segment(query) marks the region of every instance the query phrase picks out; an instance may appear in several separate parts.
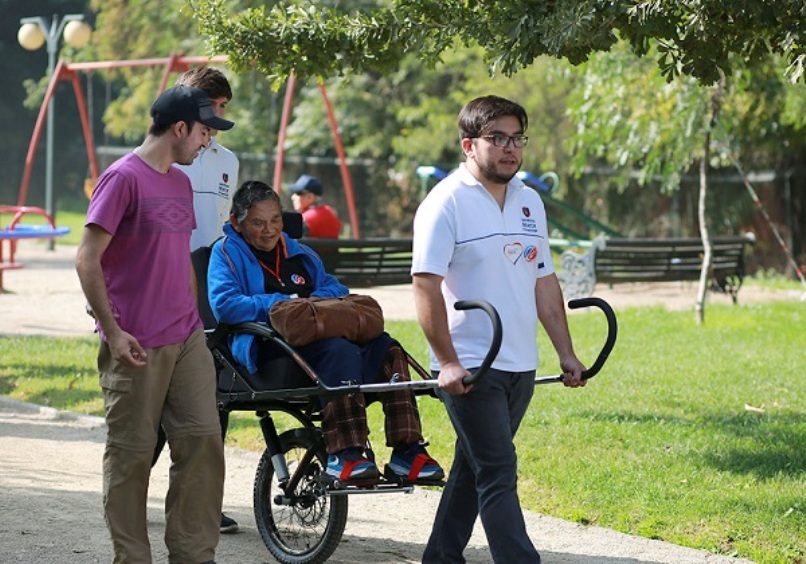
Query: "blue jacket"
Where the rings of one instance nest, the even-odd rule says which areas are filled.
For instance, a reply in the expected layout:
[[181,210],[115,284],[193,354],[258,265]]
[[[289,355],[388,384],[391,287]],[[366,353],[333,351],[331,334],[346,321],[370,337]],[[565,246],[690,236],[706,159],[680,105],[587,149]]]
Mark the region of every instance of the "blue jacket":
[[[263,269],[243,238],[228,222],[224,227],[225,236],[214,244],[208,270],[208,297],[214,315],[219,322],[231,325],[247,322],[268,322],[268,313],[273,304],[279,301],[291,299],[288,295],[279,293],[265,294]],[[282,233],[289,257],[302,256],[303,265],[313,280],[314,290],[311,295],[318,297],[341,297],[349,293],[348,288],[340,283],[336,278],[326,272],[319,256],[310,248],[288,237]],[[257,339],[251,335],[235,335],[229,340],[233,357],[251,373],[257,372]]]

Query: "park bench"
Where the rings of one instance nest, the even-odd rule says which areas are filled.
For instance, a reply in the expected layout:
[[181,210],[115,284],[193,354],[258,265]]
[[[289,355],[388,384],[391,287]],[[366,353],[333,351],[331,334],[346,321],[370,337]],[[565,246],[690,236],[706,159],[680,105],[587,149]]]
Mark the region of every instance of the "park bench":
[[[566,299],[591,295],[597,282],[609,284],[632,282],[692,281],[699,279],[704,255],[704,248],[700,238],[615,238],[599,236],[583,255],[570,249],[562,253],[559,277]],[[738,236],[713,237],[710,275],[710,290],[729,294],[735,304],[745,273],[744,257],[746,248],[755,244],[755,236],[751,233]]]
[[342,283],[351,288],[403,284],[411,283],[412,247],[412,239],[334,239],[302,238],[301,242],[315,250],[322,258],[326,271],[335,276]]
[[[66,235],[70,230],[66,227],[57,227],[52,217],[42,208],[29,206],[13,206],[1,205],[0,210],[0,215],[7,214],[14,214],[8,226],[0,229],[0,293],[3,293],[3,271],[23,268],[24,265],[16,260],[17,242],[22,239],[54,239]],[[21,219],[28,214],[44,217],[47,223],[42,225],[37,224],[31,225],[19,223]],[[4,253],[4,246],[8,241],[8,254]]]

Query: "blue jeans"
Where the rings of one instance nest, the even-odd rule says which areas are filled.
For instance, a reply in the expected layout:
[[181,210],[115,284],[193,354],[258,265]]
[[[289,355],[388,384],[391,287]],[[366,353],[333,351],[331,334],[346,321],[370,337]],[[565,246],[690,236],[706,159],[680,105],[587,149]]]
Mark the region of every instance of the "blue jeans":
[[470,538],[476,517],[480,516],[495,563],[540,563],[540,557],[528,536],[517,492],[517,460],[513,439],[534,392],[534,371],[513,373],[491,369],[467,394],[453,396],[440,391],[439,394],[445,405],[457,434],[454,461],[439,505],[430,537],[423,556],[423,563],[465,563],[463,552]]

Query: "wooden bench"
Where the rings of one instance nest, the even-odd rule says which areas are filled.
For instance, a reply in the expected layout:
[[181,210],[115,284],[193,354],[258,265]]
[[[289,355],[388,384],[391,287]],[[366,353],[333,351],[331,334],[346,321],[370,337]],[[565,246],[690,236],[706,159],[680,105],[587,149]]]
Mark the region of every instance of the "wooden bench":
[[345,285],[351,288],[402,284],[411,283],[412,247],[412,239],[335,239],[303,238],[299,241],[313,249],[321,256],[327,272],[335,276]]
[[[664,239],[642,238],[611,238],[600,236],[593,243],[587,252],[581,255],[572,251],[562,253],[559,277],[567,299],[591,294],[597,282],[611,284],[631,282],[691,281],[699,279],[704,255],[704,248],[700,238],[672,238]],[[729,294],[735,303],[745,274],[744,261],[745,249],[755,243],[755,236],[751,233],[746,235],[716,237],[712,238],[712,253],[710,274],[711,290]]]

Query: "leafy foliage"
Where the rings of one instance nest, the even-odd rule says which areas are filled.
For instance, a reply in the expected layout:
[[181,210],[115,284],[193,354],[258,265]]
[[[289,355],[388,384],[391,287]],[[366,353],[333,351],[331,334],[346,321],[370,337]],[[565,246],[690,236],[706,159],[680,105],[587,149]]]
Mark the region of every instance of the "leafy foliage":
[[728,74],[736,63],[733,54],[744,62],[757,60],[769,54],[780,54],[788,59],[787,75],[793,82],[803,78],[806,53],[802,38],[806,32],[806,7],[801,0],[648,0],[644,1],[594,0],[396,0],[350,12],[318,3],[283,1],[267,9],[263,5],[234,13],[225,0],[188,0],[213,52],[229,54],[237,70],[253,64],[277,83],[294,73],[302,78],[335,76],[350,72],[391,72],[406,53],[416,53],[424,63],[433,67],[458,36],[467,45],[480,44],[491,67],[509,75],[527,67],[542,55],[566,59],[573,64],[585,62],[592,53],[610,50],[620,37],[626,39],[638,55],[647,54],[654,39],[660,44],[655,59],[667,81],[681,74],[691,76],[708,85],[716,81],[720,70]]
[[[125,60],[160,57],[166,57],[174,53],[192,52],[201,48],[202,40],[193,33],[194,23],[182,0],[164,0],[158,9],[161,32],[156,34],[154,28],[155,5],[147,0],[92,0],[91,5],[98,15],[92,44],[93,48],[82,55],[92,60]],[[150,123],[149,109],[157,92],[163,69],[156,67],[146,69],[134,67],[121,69],[110,76],[124,79],[122,90],[106,109],[105,118],[106,129],[109,134],[122,138],[129,143],[140,143]]]
[[[577,128],[569,141],[574,157],[571,165],[577,174],[595,162],[603,162],[623,173],[620,179],[623,188],[630,180],[629,172],[638,171],[638,182],[643,185],[659,178],[663,189],[671,191],[677,188],[682,174],[688,172],[694,161],[704,158],[703,139],[711,118],[709,106],[713,88],[686,76],[667,84],[661,70],[646,58],[638,58],[620,43],[608,52],[595,54],[588,62],[575,69],[581,81],[568,97],[569,117]],[[724,149],[739,153],[747,166],[776,167],[783,147],[795,150],[802,150],[803,115],[798,111],[806,105],[804,84],[787,84],[783,78],[783,62],[777,57],[768,57],[737,68],[727,78],[724,98],[714,132],[717,150],[708,156],[710,165],[716,169],[730,167]]]
[[638,183],[646,184],[656,177],[660,177],[664,189],[671,191],[679,185],[680,175],[688,169],[696,158],[702,158],[702,138],[709,118],[707,89],[691,78],[683,78],[666,84],[657,68],[647,59],[638,59],[621,44],[609,52],[598,54],[581,68],[582,83],[572,94],[569,100],[571,119],[577,126],[573,137],[574,153],[573,165],[579,173],[591,159],[604,161],[623,174],[622,184],[626,185],[631,171],[638,170]]

